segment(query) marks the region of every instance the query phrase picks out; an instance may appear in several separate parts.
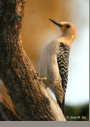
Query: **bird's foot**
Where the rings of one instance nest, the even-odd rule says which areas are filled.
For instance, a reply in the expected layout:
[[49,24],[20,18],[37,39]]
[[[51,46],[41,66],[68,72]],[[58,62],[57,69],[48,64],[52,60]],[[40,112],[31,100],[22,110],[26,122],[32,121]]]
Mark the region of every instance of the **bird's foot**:
[[38,73],[34,73],[37,75],[37,79],[40,80],[47,80],[47,77],[39,77]]
[[42,85],[46,88],[48,87],[41,81],[43,80],[47,80],[47,77],[39,77],[38,73],[34,73],[38,76],[34,77],[39,80]]
[[47,77],[38,77],[39,80],[47,80]]

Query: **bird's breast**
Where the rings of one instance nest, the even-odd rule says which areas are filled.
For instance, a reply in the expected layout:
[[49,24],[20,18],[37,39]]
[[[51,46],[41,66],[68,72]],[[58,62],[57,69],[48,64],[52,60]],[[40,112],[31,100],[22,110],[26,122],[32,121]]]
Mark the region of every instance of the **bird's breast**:
[[40,73],[40,77],[47,77],[48,81],[53,82],[56,80],[59,80],[60,78],[58,66],[57,60],[57,56],[59,45],[60,44],[56,41],[54,41],[50,43],[46,45],[46,46],[43,51],[41,55],[40,62],[40,67],[39,65],[40,69],[39,71]]

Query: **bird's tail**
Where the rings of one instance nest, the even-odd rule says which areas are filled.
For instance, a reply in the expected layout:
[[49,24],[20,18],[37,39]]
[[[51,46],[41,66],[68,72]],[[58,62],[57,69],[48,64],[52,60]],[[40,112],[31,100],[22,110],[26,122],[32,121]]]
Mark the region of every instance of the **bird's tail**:
[[62,102],[62,104],[57,98],[57,103],[58,103],[64,115],[64,109],[65,99],[65,95]]

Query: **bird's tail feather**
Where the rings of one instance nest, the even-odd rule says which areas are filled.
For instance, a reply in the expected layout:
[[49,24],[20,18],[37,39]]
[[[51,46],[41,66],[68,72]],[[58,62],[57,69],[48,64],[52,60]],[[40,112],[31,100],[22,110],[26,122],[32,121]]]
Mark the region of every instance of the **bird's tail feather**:
[[64,106],[65,102],[65,98],[64,96],[62,104],[57,98],[57,103],[58,103],[64,115]]

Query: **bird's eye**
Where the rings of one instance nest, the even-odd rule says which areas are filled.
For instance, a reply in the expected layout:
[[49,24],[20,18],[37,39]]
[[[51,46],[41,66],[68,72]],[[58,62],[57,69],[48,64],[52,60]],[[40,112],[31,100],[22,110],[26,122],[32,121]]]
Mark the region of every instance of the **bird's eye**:
[[70,25],[66,25],[67,29],[68,28],[72,27]]

